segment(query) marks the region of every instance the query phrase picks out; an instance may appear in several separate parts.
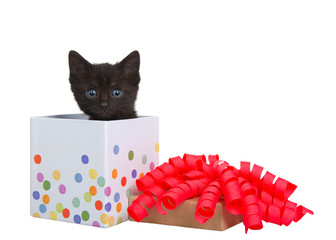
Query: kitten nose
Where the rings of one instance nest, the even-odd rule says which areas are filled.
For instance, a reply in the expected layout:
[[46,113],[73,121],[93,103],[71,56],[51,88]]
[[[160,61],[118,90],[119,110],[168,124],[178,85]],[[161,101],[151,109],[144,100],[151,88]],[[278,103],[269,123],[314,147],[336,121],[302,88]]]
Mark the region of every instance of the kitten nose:
[[108,106],[108,102],[106,101],[102,101],[101,104],[102,109],[103,108],[107,108]]

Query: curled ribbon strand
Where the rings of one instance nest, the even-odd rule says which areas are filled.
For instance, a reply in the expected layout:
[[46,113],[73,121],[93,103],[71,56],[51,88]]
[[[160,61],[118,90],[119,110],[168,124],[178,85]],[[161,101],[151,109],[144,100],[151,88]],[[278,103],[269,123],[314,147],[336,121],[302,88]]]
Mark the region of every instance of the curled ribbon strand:
[[143,192],[127,209],[130,217],[139,222],[147,216],[149,210],[155,205],[158,212],[164,216],[167,212],[163,209],[172,210],[179,206],[185,200],[193,197],[200,196],[195,211],[195,219],[202,224],[208,221],[214,214],[218,200],[224,193],[225,204],[229,213],[242,215],[246,234],[248,229],[255,230],[263,229],[263,221],[288,226],[290,223],[299,221],[306,213],[315,214],[310,210],[287,199],[296,191],[297,186],[267,171],[262,178],[263,167],[254,164],[251,171],[250,162],[241,162],[239,170],[225,162],[220,160],[218,155],[208,155],[208,164],[205,155],[198,155],[184,154],[183,158],[178,156],[169,159],[168,163],[164,163],[154,169],[141,178],[136,180],[136,185],[139,191]]

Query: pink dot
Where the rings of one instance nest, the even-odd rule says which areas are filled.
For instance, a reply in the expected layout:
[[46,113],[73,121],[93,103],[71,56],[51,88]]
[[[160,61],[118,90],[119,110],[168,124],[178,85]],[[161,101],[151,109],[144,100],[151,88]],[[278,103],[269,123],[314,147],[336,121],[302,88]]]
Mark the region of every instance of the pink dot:
[[59,191],[61,194],[65,194],[66,190],[66,189],[65,185],[61,184],[59,187]]
[[98,221],[93,221],[92,224],[92,226],[99,227],[100,227],[100,225]]
[[104,191],[104,192],[106,196],[110,196],[111,192],[111,188],[110,187],[106,187]]
[[42,173],[38,173],[37,176],[37,181],[39,182],[43,182],[44,178],[43,174]]
[[154,170],[155,164],[154,166],[154,162],[151,162],[149,167],[151,171]]

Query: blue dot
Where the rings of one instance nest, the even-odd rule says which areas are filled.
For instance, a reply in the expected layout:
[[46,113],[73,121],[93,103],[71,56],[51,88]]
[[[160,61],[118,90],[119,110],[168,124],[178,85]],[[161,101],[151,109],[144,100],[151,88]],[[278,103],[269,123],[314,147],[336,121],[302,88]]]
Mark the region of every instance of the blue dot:
[[37,200],[40,198],[40,195],[38,191],[34,191],[33,193],[33,197],[36,201]]
[[117,191],[117,193],[115,193],[114,197],[114,201],[117,202],[120,200],[120,195]]
[[74,215],[74,222],[80,224],[81,222],[81,217],[78,215]]
[[108,213],[111,209],[111,204],[109,201],[107,204],[106,202],[105,209]]
[[89,160],[88,156],[86,155],[82,155],[81,160],[83,164],[88,164]]
[[45,213],[47,210],[46,205],[42,204],[39,206],[39,209],[41,213]]
[[133,169],[131,174],[133,178],[136,178],[137,174],[137,173],[136,169]]
[[75,180],[78,184],[79,183],[82,181],[82,175],[79,173],[78,172],[75,176]]
[[119,146],[117,145],[115,145],[113,149],[114,154],[118,155],[117,154],[119,153]]

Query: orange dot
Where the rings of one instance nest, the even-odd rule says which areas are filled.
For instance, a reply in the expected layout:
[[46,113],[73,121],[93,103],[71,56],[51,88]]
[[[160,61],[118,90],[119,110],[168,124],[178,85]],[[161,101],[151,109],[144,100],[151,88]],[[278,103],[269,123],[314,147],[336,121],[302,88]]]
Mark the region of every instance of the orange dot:
[[115,179],[116,179],[116,178],[118,174],[118,173],[117,169],[113,169],[112,174],[112,178]]
[[50,201],[50,199],[48,195],[46,193],[45,196],[44,194],[42,198],[43,202],[43,203],[48,204]]
[[95,186],[91,186],[89,189],[89,194],[90,192],[91,196],[95,196],[97,192],[97,190]]
[[124,186],[126,185],[127,181],[126,177],[122,177],[121,181],[121,185]]
[[142,178],[144,175],[144,173],[140,173],[139,178]]
[[34,157],[34,161],[36,164],[40,164],[41,162],[41,156],[38,154],[37,153]]
[[103,205],[101,201],[99,200],[98,199],[95,203],[95,208],[100,211],[102,209]]
[[122,208],[122,204],[119,202],[116,206],[116,211],[119,212],[120,212]]
[[64,218],[68,218],[70,215],[70,211],[68,210],[70,209],[64,208],[62,212],[62,214]]

